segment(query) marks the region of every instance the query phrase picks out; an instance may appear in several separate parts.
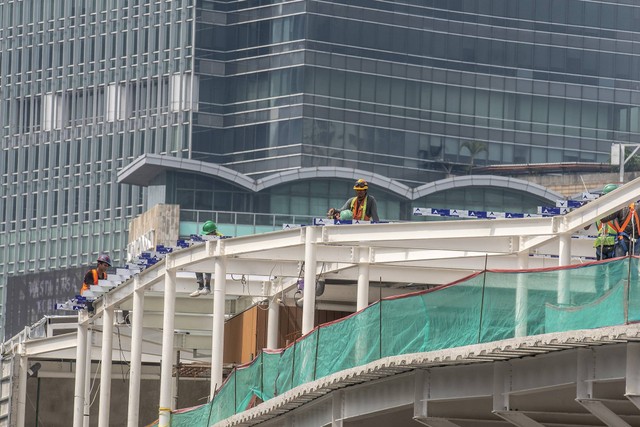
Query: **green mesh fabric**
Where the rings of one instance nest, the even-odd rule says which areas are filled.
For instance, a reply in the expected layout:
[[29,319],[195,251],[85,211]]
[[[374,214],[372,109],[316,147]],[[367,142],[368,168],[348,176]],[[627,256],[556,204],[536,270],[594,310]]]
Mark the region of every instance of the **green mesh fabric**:
[[340,321],[323,326],[318,329],[319,335],[318,340],[318,353],[316,371],[316,379],[346,369],[376,360],[380,357],[380,316],[379,303],[371,306],[356,315],[348,317]]
[[274,395],[276,396],[292,388],[293,380],[294,359],[296,347],[296,342],[283,351],[276,366],[277,371],[275,375],[275,386]]
[[296,343],[295,348],[293,376],[293,387],[315,380],[315,364],[317,348],[317,342],[319,330],[318,328]]
[[262,373],[263,369],[262,358],[262,354],[259,354],[249,365],[235,371],[236,374],[235,379],[235,389],[236,395],[235,399],[236,405],[236,412],[241,412],[247,409],[248,405],[254,397],[264,400],[262,389]]
[[425,292],[383,300],[349,317],[319,327],[287,348],[276,352],[264,352],[252,363],[235,370],[216,396],[212,404],[172,416],[172,426],[208,426],[246,409],[254,396],[266,401],[297,386],[337,372],[374,361],[382,357],[451,348],[524,336],[616,325],[640,320],[640,290],[637,258],[624,258],[568,267],[525,271],[490,271],[474,275],[460,282]]
[[208,427],[208,426],[218,421],[229,417],[235,414],[235,410],[236,404],[235,400],[236,394],[236,376],[237,370],[234,370],[229,376],[227,380],[216,394],[213,400],[209,405],[211,406],[211,411],[209,420],[209,424],[203,425]]
[[262,368],[263,381],[262,379],[263,387],[263,395],[262,399],[266,401],[276,396],[276,380],[278,377],[278,364],[281,357],[281,352],[274,353],[268,352],[261,352],[263,369]]
[[612,289],[608,291],[599,299],[587,304],[578,306],[559,306],[548,302],[545,307],[545,332],[559,332],[578,329],[582,329],[595,328],[616,325],[624,323],[624,288],[623,283],[619,283]]
[[637,258],[632,258],[631,261],[630,285],[628,291],[628,322],[636,322],[640,321],[640,281],[638,278],[639,264],[640,260]]
[[171,427],[182,427],[203,426],[207,426],[208,424],[209,415],[211,408],[210,404],[206,404],[195,409],[184,412],[173,413],[171,416]]

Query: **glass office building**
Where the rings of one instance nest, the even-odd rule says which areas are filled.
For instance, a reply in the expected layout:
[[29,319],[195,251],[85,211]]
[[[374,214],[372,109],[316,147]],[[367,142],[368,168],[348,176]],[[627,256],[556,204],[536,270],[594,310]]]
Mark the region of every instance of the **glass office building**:
[[572,163],[595,167],[608,162],[612,143],[640,143],[640,8],[635,1],[537,0],[365,0],[289,1],[267,0],[0,0],[0,124],[0,288],[6,276],[90,264],[101,251],[109,251],[116,261],[124,259],[128,221],[156,203],[179,203],[185,220],[196,224],[214,213],[219,221],[260,221],[261,214],[279,215],[285,223],[294,215],[319,216],[351,195],[355,177],[369,179],[383,219],[409,219],[412,206],[530,210],[549,199],[520,187],[492,187],[490,179],[467,179],[465,185],[450,185],[448,191],[421,191],[435,181],[471,174],[488,165],[535,163]]

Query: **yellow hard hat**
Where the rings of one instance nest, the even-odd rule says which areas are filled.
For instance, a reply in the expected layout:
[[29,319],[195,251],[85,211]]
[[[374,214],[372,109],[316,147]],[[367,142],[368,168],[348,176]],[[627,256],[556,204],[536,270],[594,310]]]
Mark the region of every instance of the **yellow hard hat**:
[[368,188],[368,182],[363,179],[358,179],[354,185],[353,189],[356,190],[367,190]]

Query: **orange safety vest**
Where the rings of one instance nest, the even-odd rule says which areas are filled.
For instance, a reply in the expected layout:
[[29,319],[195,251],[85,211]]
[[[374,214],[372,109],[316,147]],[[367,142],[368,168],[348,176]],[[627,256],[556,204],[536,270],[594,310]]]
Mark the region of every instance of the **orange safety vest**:
[[[98,275],[98,273],[97,269],[92,269],[91,272],[92,272],[94,285],[97,285],[99,280]],[[91,286],[83,282],[80,294],[82,295],[84,291],[89,290]],[[104,279],[108,278],[107,277],[107,273],[105,271],[104,275]]]
[[351,210],[353,214],[353,220],[363,220],[367,221],[370,220],[370,217],[366,216],[366,211],[368,196],[365,196],[362,204],[358,204],[358,198],[356,197],[353,198],[351,204]]

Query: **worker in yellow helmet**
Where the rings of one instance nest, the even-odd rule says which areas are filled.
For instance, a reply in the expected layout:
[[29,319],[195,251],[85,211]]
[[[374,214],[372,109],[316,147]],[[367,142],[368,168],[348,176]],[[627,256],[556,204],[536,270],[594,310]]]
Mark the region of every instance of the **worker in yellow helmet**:
[[363,220],[376,222],[380,221],[378,214],[376,201],[374,197],[367,194],[368,188],[368,183],[363,179],[358,179],[354,185],[353,189],[356,191],[356,196],[349,199],[344,204],[339,210],[341,212],[345,210],[348,210],[352,212],[354,220]]

